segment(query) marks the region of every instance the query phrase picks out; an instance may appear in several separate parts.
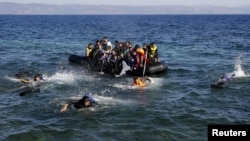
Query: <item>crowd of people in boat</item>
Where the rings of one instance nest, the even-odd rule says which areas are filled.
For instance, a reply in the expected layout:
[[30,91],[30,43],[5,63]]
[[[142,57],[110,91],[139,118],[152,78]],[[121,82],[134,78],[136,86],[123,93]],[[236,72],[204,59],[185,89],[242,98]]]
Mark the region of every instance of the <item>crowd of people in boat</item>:
[[122,66],[120,62],[125,61],[129,67],[133,70],[143,67],[145,65],[158,62],[158,55],[157,46],[155,42],[152,42],[149,44],[144,43],[141,47],[139,44],[133,45],[130,41],[122,42],[116,40],[114,46],[112,44],[108,39],[109,38],[105,36],[102,40],[98,40],[94,43],[96,44],[90,43],[87,45],[85,52],[85,56],[91,64],[97,65],[100,66],[107,71],[111,73],[121,72],[120,71]]

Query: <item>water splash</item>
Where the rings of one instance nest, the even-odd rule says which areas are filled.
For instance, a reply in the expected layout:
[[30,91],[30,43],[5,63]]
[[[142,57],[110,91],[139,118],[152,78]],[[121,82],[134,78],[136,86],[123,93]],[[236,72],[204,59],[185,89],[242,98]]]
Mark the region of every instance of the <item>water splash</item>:
[[20,79],[8,76],[5,76],[6,79],[13,82],[21,82]]
[[50,82],[60,84],[73,84],[79,77],[80,76],[71,72],[56,72],[55,74],[51,76],[47,76],[45,73],[44,78],[47,82]]
[[[90,94],[97,103],[97,106],[95,107],[91,107],[87,110],[94,111],[102,109],[110,108],[118,106],[132,106],[136,105],[136,101],[134,100],[128,99],[124,99],[116,98],[112,96],[103,96],[96,94]],[[76,96],[70,96],[66,101],[65,99],[63,100],[59,98],[55,98],[54,100],[50,102],[50,104],[54,104],[61,108],[67,101],[74,100],[79,100],[84,96],[82,95],[78,95]],[[54,112],[58,112],[60,111],[56,111]]]
[[112,87],[115,87],[123,90],[130,89],[154,89],[160,86],[162,86],[163,82],[163,79],[159,78],[150,78],[151,82],[146,81],[146,86],[141,88],[142,87],[134,86],[133,87],[132,81],[133,83],[133,79],[131,78],[130,78],[126,80],[125,85],[124,82],[120,83],[112,84]]
[[240,54],[237,58],[236,56],[234,67],[234,71],[230,74],[235,74],[235,77],[248,77],[244,71],[243,71],[242,67],[242,63],[241,58],[242,58],[242,54]]
[[115,106],[116,105],[122,105],[127,106],[136,104],[136,102],[130,99],[122,99],[116,98],[112,96],[106,97],[108,96],[103,96],[95,94],[94,96],[93,94],[93,98],[100,104],[104,106],[104,105],[108,106],[108,105],[112,106],[111,105]]

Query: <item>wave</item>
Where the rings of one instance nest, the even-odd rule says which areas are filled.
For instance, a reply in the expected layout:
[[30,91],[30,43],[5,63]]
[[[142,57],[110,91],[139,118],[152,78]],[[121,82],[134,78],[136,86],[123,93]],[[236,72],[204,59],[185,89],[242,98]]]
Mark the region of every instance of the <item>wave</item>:
[[73,84],[79,77],[80,76],[72,72],[56,72],[54,75],[50,76],[49,76],[45,74],[44,75],[44,79],[48,82],[50,82],[60,84]]
[[8,76],[5,76],[6,79],[13,82],[20,82],[20,79]]
[[146,81],[146,86],[144,87],[133,86],[132,81],[133,83],[133,79],[131,78],[128,79],[124,82],[112,84],[111,86],[117,88],[124,90],[128,89],[132,90],[143,89],[154,89],[163,85],[163,80],[165,79],[159,78],[152,78],[150,77],[151,82]]
[[235,78],[239,78],[250,77],[250,75],[247,74],[242,68],[242,64],[241,57],[242,59],[242,54],[239,55],[239,56],[235,58],[234,71],[228,74],[230,75],[235,74]]
[[[127,99],[123,99],[117,98],[113,96],[102,96],[98,94],[89,94],[97,103],[98,104],[94,107],[91,107],[87,108],[79,109],[79,111],[86,110],[94,111],[103,109],[110,108],[118,106],[133,106],[137,103],[136,102],[135,100]],[[56,109],[55,112],[59,112],[60,108],[66,103],[71,100],[80,100],[83,96],[84,95],[80,95],[76,96],[72,96],[68,97],[68,99],[55,98],[54,100],[50,102],[50,104],[54,104],[58,106],[56,107],[59,107],[57,111]]]

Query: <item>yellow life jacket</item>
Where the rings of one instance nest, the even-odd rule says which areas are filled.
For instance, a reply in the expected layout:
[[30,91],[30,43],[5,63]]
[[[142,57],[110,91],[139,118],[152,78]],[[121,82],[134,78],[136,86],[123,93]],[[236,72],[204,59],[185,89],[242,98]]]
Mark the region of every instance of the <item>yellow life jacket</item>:
[[90,53],[93,49],[88,47],[87,46],[85,56],[88,57]]
[[21,79],[21,82],[24,83],[28,83],[33,82],[31,80],[23,79]]
[[156,54],[157,46],[153,45],[151,45],[150,48],[150,57],[154,57]]

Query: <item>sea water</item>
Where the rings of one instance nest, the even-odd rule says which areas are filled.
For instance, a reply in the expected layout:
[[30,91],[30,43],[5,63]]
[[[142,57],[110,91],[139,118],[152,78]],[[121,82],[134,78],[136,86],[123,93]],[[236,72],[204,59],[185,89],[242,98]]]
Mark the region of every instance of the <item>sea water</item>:
[[[174,141],[185,140],[196,141],[207,140],[207,124],[250,124],[250,110],[249,106],[250,98],[249,90],[250,79],[249,75],[250,69],[250,19],[249,15],[121,15],[61,16],[53,16],[1,15],[0,20],[0,103],[0,140],[23,140],[27,141],[42,140],[66,141],[71,140],[79,141],[86,140],[113,140]],[[106,35],[114,46],[114,40],[123,41],[131,41],[133,45],[154,42],[158,45],[159,60],[164,61],[168,64],[168,71],[165,75],[152,77],[154,84],[148,84],[145,88],[137,88],[132,86],[132,78],[124,76],[118,78],[89,71],[86,67],[69,63],[68,58],[70,54],[84,55],[87,44],[103,38]],[[27,71],[43,74],[45,81],[40,87],[40,92],[28,94],[22,97],[17,95],[30,85],[21,83],[14,75],[20,71]],[[66,112],[61,114],[60,110],[64,104],[71,100],[79,99],[86,94],[90,94],[99,104],[93,108],[77,110],[70,106]],[[236,78],[229,83],[224,89],[210,89],[210,84],[216,81],[225,73],[236,73]]]

